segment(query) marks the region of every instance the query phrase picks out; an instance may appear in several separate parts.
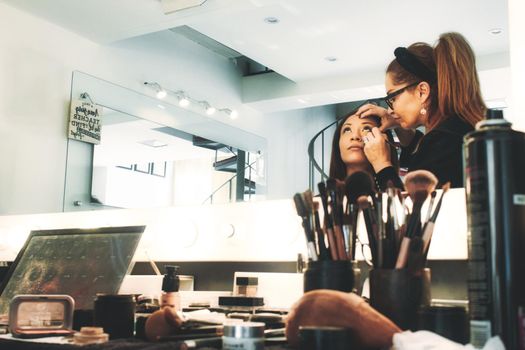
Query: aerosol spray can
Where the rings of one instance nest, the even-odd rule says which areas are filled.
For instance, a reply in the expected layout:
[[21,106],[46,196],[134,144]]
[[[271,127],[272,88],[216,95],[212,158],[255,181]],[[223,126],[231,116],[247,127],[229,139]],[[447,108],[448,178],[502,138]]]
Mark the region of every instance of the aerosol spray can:
[[468,286],[470,321],[471,343],[480,348],[490,336],[500,335],[507,349],[525,350],[525,192],[525,134],[511,129],[511,124],[503,118],[502,111],[489,110],[486,120],[479,122],[474,131],[466,135],[464,141],[464,159],[468,222],[468,237],[469,269]]

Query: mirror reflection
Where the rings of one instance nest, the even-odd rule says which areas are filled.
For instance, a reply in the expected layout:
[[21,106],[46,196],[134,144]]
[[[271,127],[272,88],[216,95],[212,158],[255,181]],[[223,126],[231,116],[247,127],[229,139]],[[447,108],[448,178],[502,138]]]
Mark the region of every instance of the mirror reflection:
[[240,149],[179,130],[107,108],[104,108],[102,119],[102,137],[100,145],[94,145],[91,202],[111,207],[128,208],[160,207],[176,205],[189,205],[211,203],[223,203],[246,200],[264,199],[263,189],[264,181],[264,161],[260,154],[248,152]]

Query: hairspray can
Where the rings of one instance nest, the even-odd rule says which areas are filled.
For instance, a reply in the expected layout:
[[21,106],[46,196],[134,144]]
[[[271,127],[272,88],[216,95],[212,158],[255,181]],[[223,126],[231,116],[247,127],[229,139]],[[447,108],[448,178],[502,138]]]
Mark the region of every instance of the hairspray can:
[[525,134],[511,129],[511,124],[503,119],[502,111],[493,111],[488,112],[487,120],[478,123],[476,130],[466,135],[464,141],[464,158],[467,207],[469,269],[468,284],[471,342],[474,346],[481,347],[490,336],[499,335],[508,349],[516,349],[525,350],[525,321],[524,317],[525,303]]

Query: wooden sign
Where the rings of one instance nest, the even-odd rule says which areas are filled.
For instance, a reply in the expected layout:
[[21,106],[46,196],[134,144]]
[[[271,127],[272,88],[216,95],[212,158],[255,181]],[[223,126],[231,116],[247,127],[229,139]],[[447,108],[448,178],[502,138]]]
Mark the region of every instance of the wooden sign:
[[71,102],[68,138],[95,144],[100,144],[101,132],[101,126],[100,117],[101,107],[98,106],[86,100],[75,100]]

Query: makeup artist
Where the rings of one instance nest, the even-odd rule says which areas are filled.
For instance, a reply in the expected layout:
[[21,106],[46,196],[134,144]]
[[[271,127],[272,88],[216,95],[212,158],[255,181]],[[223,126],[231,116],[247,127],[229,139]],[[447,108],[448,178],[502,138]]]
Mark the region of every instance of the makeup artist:
[[[349,176],[356,172],[361,171],[366,172],[375,177],[374,169],[365,155],[363,138],[371,132],[373,128],[377,128],[381,126],[381,119],[375,115],[371,115],[360,117],[356,114],[357,110],[354,110],[342,118],[338,124],[333,136],[329,175],[330,177],[343,182]],[[388,159],[395,169],[398,169],[397,151],[394,146],[387,144],[389,150]],[[400,180],[395,186],[400,188],[404,188]]]
[[[411,171],[421,169],[429,170],[437,176],[440,184],[450,181],[452,187],[463,187],[462,148],[463,136],[474,128],[475,124],[485,116],[486,107],[481,96],[479,81],[473,51],[466,39],[460,33],[445,33],[440,36],[437,44],[434,48],[425,43],[415,43],[407,48],[398,47],[394,52],[396,58],[389,64],[386,73],[385,86],[388,94],[384,99],[388,106],[388,110],[372,104],[363,105],[356,113],[363,119],[371,115],[379,115],[383,124],[364,137],[365,146],[364,151],[376,174],[376,181],[383,191],[389,180],[398,182],[399,176],[389,158],[388,145],[380,132],[394,127],[402,146],[400,165]],[[425,134],[415,128],[424,126]]]

